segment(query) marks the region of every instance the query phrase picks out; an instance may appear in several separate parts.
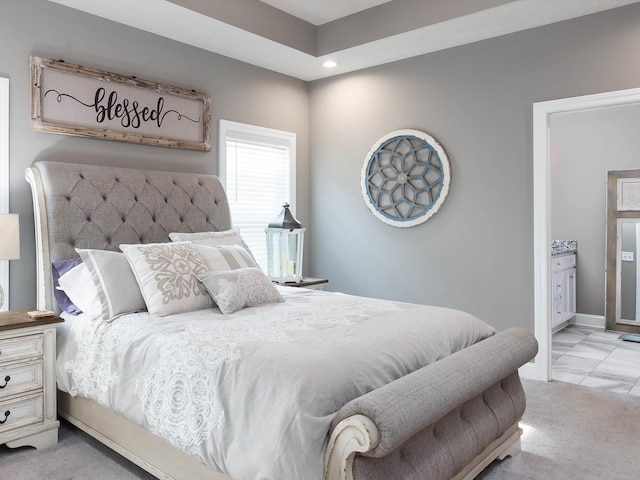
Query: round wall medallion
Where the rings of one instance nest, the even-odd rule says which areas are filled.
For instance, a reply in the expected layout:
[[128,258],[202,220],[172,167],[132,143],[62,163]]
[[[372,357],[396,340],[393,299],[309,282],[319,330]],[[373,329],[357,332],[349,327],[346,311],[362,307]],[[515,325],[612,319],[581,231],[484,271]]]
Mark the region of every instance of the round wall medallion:
[[448,157],[443,147],[431,136],[421,131],[406,129],[392,132],[379,139],[373,146],[365,158],[361,176],[362,193],[367,206],[376,217],[387,224],[398,227],[411,227],[425,222],[437,212],[445,201],[450,188],[451,172]]

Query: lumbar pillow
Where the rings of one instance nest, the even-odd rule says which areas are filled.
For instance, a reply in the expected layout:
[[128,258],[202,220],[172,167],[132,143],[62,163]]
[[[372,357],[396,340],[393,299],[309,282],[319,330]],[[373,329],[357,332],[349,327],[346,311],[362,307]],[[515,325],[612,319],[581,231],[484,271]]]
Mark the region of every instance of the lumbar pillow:
[[213,306],[211,298],[198,280],[196,276],[208,271],[202,258],[191,242],[176,242],[174,243],[128,244],[120,245],[120,249],[124,252],[134,274],[150,314],[154,316],[165,316],[170,314],[186,312]]
[[112,320],[119,315],[145,309],[146,305],[135,277],[127,259],[124,253],[104,250],[84,249],[76,249],[90,273],[101,304],[101,320]]
[[246,249],[239,245],[230,245],[208,246],[193,243],[193,245],[204,261],[208,271],[223,271],[234,270],[240,268],[253,267],[257,267],[257,264]]
[[228,245],[238,245],[244,248],[255,261],[255,258],[246,243],[242,237],[238,228],[233,228],[225,231],[197,232],[195,233],[189,233],[173,232],[169,234],[169,238],[173,241],[191,241],[197,244],[209,246]]
[[252,267],[226,271],[210,272],[198,275],[198,279],[202,282],[211,296],[215,301],[223,314],[230,314],[247,307],[252,307],[269,303],[284,302],[283,298],[271,281],[260,269]]

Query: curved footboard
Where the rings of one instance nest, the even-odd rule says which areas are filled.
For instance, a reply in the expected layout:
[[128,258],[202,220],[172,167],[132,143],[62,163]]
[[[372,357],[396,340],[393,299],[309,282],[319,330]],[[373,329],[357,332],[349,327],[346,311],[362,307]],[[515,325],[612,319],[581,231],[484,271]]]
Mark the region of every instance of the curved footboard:
[[[336,414],[325,458],[325,480],[404,478],[417,478],[450,479],[467,470],[468,465],[483,455],[494,455],[489,461],[516,452],[519,435],[518,422],[525,408],[524,394],[517,372],[518,368],[533,358],[537,352],[537,343],[533,335],[524,329],[513,328],[504,331],[349,402]],[[516,445],[515,449],[508,449],[508,445]]]

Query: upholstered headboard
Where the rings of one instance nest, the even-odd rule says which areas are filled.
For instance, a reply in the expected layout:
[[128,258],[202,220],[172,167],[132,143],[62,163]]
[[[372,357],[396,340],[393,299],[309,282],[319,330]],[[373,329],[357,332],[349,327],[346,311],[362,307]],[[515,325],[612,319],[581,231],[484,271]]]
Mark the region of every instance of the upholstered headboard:
[[168,234],[174,232],[222,231],[232,227],[227,198],[218,177],[211,175],[168,172],[42,161],[35,163],[25,174],[33,194],[38,285],[37,308],[59,311],[54,299],[51,275],[51,262],[78,256],[74,248],[91,248],[117,251],[122,243],[170,242]]

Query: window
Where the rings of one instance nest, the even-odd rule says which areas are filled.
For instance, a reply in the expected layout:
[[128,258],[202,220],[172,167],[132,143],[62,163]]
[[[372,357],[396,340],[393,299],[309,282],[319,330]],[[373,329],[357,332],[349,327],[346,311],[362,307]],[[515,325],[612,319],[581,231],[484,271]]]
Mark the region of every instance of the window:
[[266,271],[267,264],[265,228],[280,212],[283,204],[289,202],[293,214],[295,210],[295,161],[296,139],[295,133],[282,131],[224,120],[220,120],[219,143],[219,176],[225,188],[229,201],[233,226],[238,227],[261,268]]

